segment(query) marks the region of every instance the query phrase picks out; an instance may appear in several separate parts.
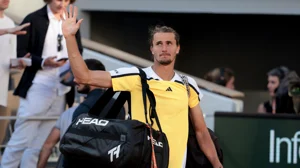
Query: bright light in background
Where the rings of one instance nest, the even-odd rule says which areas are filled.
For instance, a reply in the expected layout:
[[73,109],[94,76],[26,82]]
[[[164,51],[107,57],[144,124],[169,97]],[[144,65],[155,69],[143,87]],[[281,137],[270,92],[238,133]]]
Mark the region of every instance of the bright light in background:
[[45,5],[44,1],[42,0],[10,0],[9,8],[6,10],[5,11],[6,14],[14,20],[18,22],[21,22],[20,18],[22,19],[27,15],[32,12],[39,9]]

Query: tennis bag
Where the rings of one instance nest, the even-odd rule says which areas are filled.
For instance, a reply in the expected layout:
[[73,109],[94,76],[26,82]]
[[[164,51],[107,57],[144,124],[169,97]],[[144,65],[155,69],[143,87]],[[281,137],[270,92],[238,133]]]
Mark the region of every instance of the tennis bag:
[[[73,121],[64,135],[60,143],[60,150],[64,157],[64,167],[94,167],[117,168],[150,168],[154,167],[161,168],[168,168],[169,160],[169,147],[167,137],[163,132],[155,109],[156,105],[155,98],[147,83],[146,75],[140,68],[140,73],[142,85],[142,93],[146,123],[141,122],[137,120],[126,120],[114,119],[117,115],[124,103],[128,97],[129,92],[121,92],[107,115],[105,117],[101,112],[110,99],[117,93],[110,88],[100,97],[95,106],[91,109],[89,113],[82,114]],[[159,129],[158,131],[152,128],[154,118]],[[147,111],[147,96],[150,103],[150,115]],[[151,125],[148,120],[148,115],[150,116]]]

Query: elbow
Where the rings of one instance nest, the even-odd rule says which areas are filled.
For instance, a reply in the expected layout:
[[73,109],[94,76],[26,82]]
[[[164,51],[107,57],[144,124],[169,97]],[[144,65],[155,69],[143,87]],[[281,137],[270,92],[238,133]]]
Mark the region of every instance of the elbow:
[[80,75],[78,75],[74,74],[74,82],[78,84],[86,84],[84,85],[89,84],[90,78],[89,69],[87,72],[83,73]]

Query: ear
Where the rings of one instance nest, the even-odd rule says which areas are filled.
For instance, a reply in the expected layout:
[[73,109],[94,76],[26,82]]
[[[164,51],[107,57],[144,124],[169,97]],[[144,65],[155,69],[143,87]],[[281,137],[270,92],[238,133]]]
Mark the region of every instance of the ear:
[[177,46],[176,54],[179,54],[180,49],[180,45]]
[[152,54],[153,55],[154,55],[153,48],[154,47],[150,46],[150,50]]

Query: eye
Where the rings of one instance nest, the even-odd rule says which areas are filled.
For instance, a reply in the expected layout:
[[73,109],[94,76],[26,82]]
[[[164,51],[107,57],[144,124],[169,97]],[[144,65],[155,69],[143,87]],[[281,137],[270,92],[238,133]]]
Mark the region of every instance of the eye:
[[162,45],[162,42],[160,41],[155,44],[157,45]]

